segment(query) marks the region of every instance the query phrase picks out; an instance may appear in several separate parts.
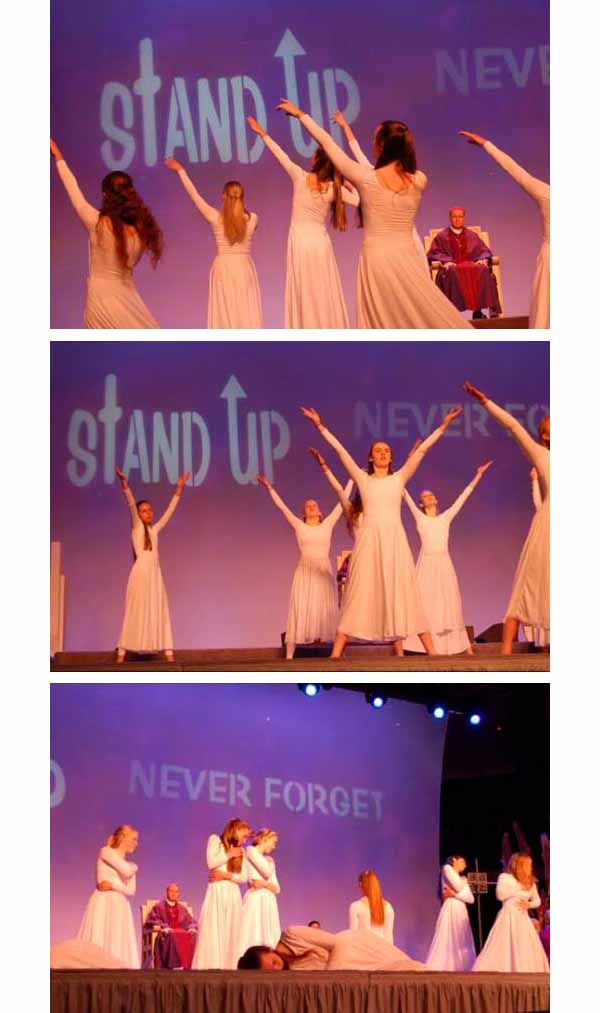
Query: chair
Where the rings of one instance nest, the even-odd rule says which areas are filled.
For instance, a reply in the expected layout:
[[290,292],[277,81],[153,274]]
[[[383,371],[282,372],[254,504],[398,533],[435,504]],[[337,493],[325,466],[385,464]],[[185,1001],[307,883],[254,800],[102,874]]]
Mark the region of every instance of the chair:
[[[503,308],[504,304],[500,266],[500,259],[497,255],[493,255],[491,259],[491,269],[496,279],[500,304]],[[478,226],[469,224],[468,228],[477,234],[486,245],[491,249],[489,233]],[[434,238],[443,229],[439,228],[434,228],[429,230],[428,235],[424,236],[424,244],[426,255],[428,253]],[[431,278],[435,284],[438,272],[442,265],[437,261],[432,261],[430,265]],[[500,318],[505,314],[499,313]]]
[[[154,967],[154,951],[156,940],[159,934],[160,930],[158,926],[146,929],[144,927],[151,910],[160,901],[157,899],[151,899],[140,905],[140,910],[142,933],[142,968]],[[188,912],[193,919],[193,910],[191,905],[187,901],[180,900],[179,902]]]

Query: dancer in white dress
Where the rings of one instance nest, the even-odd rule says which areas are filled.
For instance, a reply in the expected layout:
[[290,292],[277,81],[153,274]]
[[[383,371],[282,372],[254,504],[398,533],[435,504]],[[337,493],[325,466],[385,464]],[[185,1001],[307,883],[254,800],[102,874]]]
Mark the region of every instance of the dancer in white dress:
[[441,438],[452,421],[462,413],[462,407],[450,411],[437,429],[411,453],[400,470],[392,474],[392,451],[388,444],[377,441],[370,447],[368,472],[359,467],[335,436],[326,429],[315,409],[301,408],[302,413],[311,420],[323,437],[336,451],[360,493],[364,515],[360,535],[355,544],[332,657],[341,657],[349,636],[368,641],[393,641],[396,655],[404,655],[403,641],[412,634],[418,634],[428,654],[435,653],[418,587],[414,561],[401,520],[400,511],[405,485],[415,473],[428,450]]
[[448,858],[440,873],[440,888],[442,904],[437,921],[434,935],[426,960],[427,967],[431,970],[465,972],[470,970],[476,958],[474,942],[466,905],[474,903],[474,898],[467,879],[463,874],[466,867],[466,862],[463,856],[453,855]]
[[296,970],[334,971],[347,970],[378,971],[427,971],[426,964],[414,960],[401,950],[380,936],[368,930],[346,930],[335,934],[319,929],[303,926],[290,926],[284,930],[275,950],[264,947],[254,947],[247,951],[238,963],[238,969],[276,971],[287,969]]
[[428,178],[417,168],[414,144],[408,126],[398,121],[384,121],[377,129],[374,140],[375,168],[357,162],[348,156],[316,122],[286,99],[277,108],[296,117],[321,146],[337,168],[358,190],[364,225],[364,235],[357,276],[357,327],[362,328],[471,328],[470,324],[427,277],[413,239],[413,225]]
[[[417,562],[417,579],[436,653],[443,655],[452,655],[464,652],[474,654],[465,626],[459,584],[449,551],[450,525],[464,505],[491,464],[491,459],[478,468],[473,479],[451,506],[445,511],[438,513],[438,501],[433,491],[425,490],[421,493],[418,506],[405,488],[404,498],[415,520],[421,543],[421,550]],[[405,641],[404,648],[414,651],[422,651],[422,646],[418,638],[412,637]]]
[[327,216],[331,210],[333,227],[342,231],[346,229],[344,202],[356,206],[359,202],[358,195],[344,186],[331,161],[320,147],[314,152],[310,172],[294,163],[283,150],[266,132],[254,118],[247,117],[250,127],[258,134],[289,176],[293,186],[292,212],[287,247],[287,262],[285,296],[285,328],[348,328],[349,322],[338,269],[332,244],[326,228]]
[[230,181],[225,184],[222,195],[222,206],[220,210],[207,203],[197,190],[181,163],[173,158],[165,158],[164,163],[166,168],[177,173],[184,188],[195,206],[210,226],[216,242],[217,254],[211,266],[209,285],[208,320],[207,325],[208,329],[255,329],[263,327],[262,303],[257,272],[251,254],[252,241],[258,222],[258,215],[247,210],[244,204],[244,189],[238,181]]
[[[543,650],[549,648],[549,642],[546,637],[546,631],[540,627],[533,627],[524,625],[523,631],[528,641]],[[530,472],[532,501],[536,512],[541,509],[543,502],[539,481],[535,466]]]
[[541,906],[541,901],[532,872],[532,858],[526,854],[512,855],[508,873],[499,874],[495,895],[502,905],[482,950],[472,967],[473,971],[515,972],[526,973],[549,972],[549,964],[541,941],[528,912]]
[[349,907],[349,930],[371,931],[393,945],[393,930],[395,913],[391,904],[383,897],[380,884],[376,873],[372,870],[365,870],[359,876],[358,880],[362,895],[360,899],[351,903]]
[[150,255],[153,268],[157,265],[163,250],[163,235],[152,214],[135,189],[130,175],[124,172],[111,172],[102,180],[102,204],[100,211],[87,202],[57,145],[51,140],[50,147],[55,159],[56,169],[74,209],[88,233],[89,261],[84,326],[89,329],[127,328],[136,329],[158,329],[159,325],[148,310],[133,282],[133,270],[146,252]]
[[[375,168],[363,151],[354,133],[342,114],[338,109],[333,116],[333,121],[339,125],[343,132],[349,147],[357,162],[371,168]],[[431,274],[429,264],[423,243],[419,235],[416,225],[413,224],[412,233],[413,241],[417,250],[422,267],[428,279],[431,280]]]
[[542,224],[542,245],[538,254],[532,289],[529,317],[529,328],[546,329],[550,327],[550,185],[532,176],[513,159],[490,142],[479,135],[465,131],[458,131],[471,143],[481,147],[493,158],[538,205]]
[[189,472],[178,479],[176,490],[167,509],[157,523],[153,524],[153,508],[147,500],[141,500],[136,503],[124,473],[117,468],[116,473],[120,481],[131,515],[131,538],[135,560],[127,584],[124,620],[118,642],[117,661],[122,664],[127,650],[134,652],[165,652],[166,661],[173,661],[173,641],[167,596],[160,567],[158,548],[158,535],[167,524],[178,504],[185,484],[190,476]]
[[330,548],[334,528],[342,514],[342,507],[339,503],[327,516],[322,516],[318,502],[311,499],[305,501],[303,519],[298,517],[290,511],[273,486],[264,476],[258,476],[258,480],[268,491],[275,505],[279,508],[294,531],[300,552],[300,557],[295,571],[291,589],[286,627],[286,661],[293,658],[296,645],[319,642],[332,643],[336,631],[338,615],[333,572],[330,560]]
[[275,947],[281,934],[277,897],[280,891],[274,860],[271,856],[278,843],[278,834],[270,828],[264,828],[257,834],[252,845],[246,849],[246,858],[248,865],[248,888],[243,901],[240,937],[240,953],[244,953],[250,946],[261,945]]
[[99,852],[96,867],[96,888],[89,900],[76,938],[81,941],[94,944],[106,951],[129,968],[140,968],[140,960],[132,911],[129,898],[135,896],[138,865],[126,860],[126,855],[131,854],[136,850],[139,838],[138,832],[130,825],[124,824],[119,826],[108,839],[106,844]]
[[240,956],[240,934],[242,907],[240,884],[248,882],[248,870],[243,845],[250,834],[250,829],[245,820],[235,818],[229,820],[220,836],[213,834],[209,836],[206,851],[206,862],[209,873],[209,881],[199,915],[197,940],[191,969],[234,969]]
[[536,442],[525,428],[509,413],[501,408],[470,383],[465,381],[464,389],[481,403],[488,411],[513,437],[525,455],[536,469],[542,501],[532,520],[516,570],[511,595],[504,619],[502,654],[511,654],[513,642],[517,639],[519,624],[532,629],[538,642],[550,644],[550,417],[546,416],[541,421],[538,428],[540,443]]

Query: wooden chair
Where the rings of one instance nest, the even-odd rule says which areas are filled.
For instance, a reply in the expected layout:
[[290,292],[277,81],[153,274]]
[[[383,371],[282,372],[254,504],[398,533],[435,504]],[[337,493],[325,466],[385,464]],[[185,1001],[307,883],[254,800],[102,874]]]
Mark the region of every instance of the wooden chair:
[[[160,901],[157,899],[151,899],[140,905],[140,910],[142,933],[142,967],[154,967],[154,951],[156,940],[161,929],[157,926],[146,929],[144,927],[151,910]],[[193,919],[193,910],[191,905],[187,901],[179,900],[179,902],[188,912]]]
[[[503,308],[504,302],[500,266],[500,259],[497,255],[493,255],[491,259],[491,269],[496,279],[500,304]],[[440,228],[434,228],[429,230],[429,233],[423,237],[425,250],[427,255],[433,240],[438,233],[444,229]],[[486,245],[491,248],[489,233],[476,225],[469,225],[468,228],[477,234]],[[434,284],[436,280],[438,272],[442,265],[437,261],[432,261],[430,265],[431,276]],[[500,318],[505,314],[499,313]]]

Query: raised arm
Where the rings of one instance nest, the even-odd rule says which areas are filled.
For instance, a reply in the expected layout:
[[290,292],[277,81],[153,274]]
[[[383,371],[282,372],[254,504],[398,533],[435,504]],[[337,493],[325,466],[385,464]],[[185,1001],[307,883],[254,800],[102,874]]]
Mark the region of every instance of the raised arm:
[[401,470],[405,485],[415,473],[422,462],[426,454],[442,437],[453,420],[462,414],[462,407],[459,407],[448,412],[445,418],[439,427],[430,434],[409,456],[400,470]]
[[481,147],[505,170],[526,193],[536,201],[547,200],[550,195],[550,185],[543,181],[531,175],[510,156],[498,148],[493,143],[479,135],[466,131],[459,131],[460,135],[465,137],[470,143]]
[[443,869],[443,876],[445,881],[451,888],[454,892],[454,898],[469,904],[474,902],[474,898],[470,887],[467,881],[463,881],[460,876],[453,867],[449,865],[445,865]]
[[542,499],[537,470],[534,466],[530,472],[532,498],[534,506],[536,512],[542,507]]
[[345,516],[348,518],[352,511],[352,505],[350,499],[350,494],[354,483],[351,479],[344,488],[333,473],[320,453],[316,448],[310,447],[309,451],[321,468],[327,480],[335,492],[340,502]]
[[359,486],[365,475],[364,471],[359,467],[351,456],[343,446],[332,433],[328,431],[322,423],[318,412],[313,408],[309,408],[301,407],[302,414],[312,422],[326,441],[335,450],[344,466],[352,478]]
[[304,174],[304,170],[298,165],[292,161],[286,153],[270,136],[258,122],[255,118],[250,116],[246,118],[249,125],[252,130],[261,137],[265,145],[271,152],[291,179],[294,180]]
[[215,208],[207,203],[197,190],[184,168],[182,164],[173,158],[165,158],[164,163],[166,168],[177,173],[182,184],[195,206],[209,224],[214,224],[219,218],[219,211]]
[[540,445],[517,419],[490,399],[484,394],[467,381],[463,385],[466,392],[480,402],[488,411],[513,437],[525,455],[535,467],[539,467],[539,463],[543,458],[543,449]]
[[262,475],[258,475],[257,480],[269,493],[274,503],[282,513],[292,528],[296,530],[303,524],[302,520],[291,511],[276,491],[274,487],[266,477]]
[[356,185],[363,181],[365,174],[365,166],[361,165],[347,155],[336,143],[331,136],[310,117],[284,98],[277,107],[289,115],[297,117],[308,132],[322,146],[342,175]]
[[348,511],[344,504],[350,505],[350,501],[349,496],[354,483],[351,478],[341,490],[340,501],[333,509],[323,520],[323,523],[330,525],[332,528],[338,522],[343,513],[348,517]]
[[139,516],[138,511],[134,497],[128,484],[127,478],[122,470],[118,468],[114,468],[120,483],[130,512],[132,528],[134,529],[141,526],[142,522]]
[[404,489],[404,498],[414,519],[418,523],[423,514],[422,512],[413,499],[407,489]]
[[84,226],[90,230],[97,225],[99,217],[99,211],[90,204],[85,198],[77,183],[75,176],[69,168],[57,145],[51,140],[50,145],[52,153],[55,159],[56,169],[74,209]]
[[447,510],[443,512],[445,517],[452,521],[456,516],[462,507],[476,487],[485,473],[494,461],[489,460],[477,468],[476,475],[454,502]]
[[155,525],[152,525],[156,534],[165,527],[173,514],[180,500],[183,491],[183,487],[190,478],[191,472],[188,472],[178,478],[176,490],[166,510]]

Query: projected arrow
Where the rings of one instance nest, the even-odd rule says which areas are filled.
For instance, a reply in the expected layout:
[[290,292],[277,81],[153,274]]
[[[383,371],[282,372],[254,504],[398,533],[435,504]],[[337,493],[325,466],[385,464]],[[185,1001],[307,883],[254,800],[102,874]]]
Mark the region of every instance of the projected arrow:
[[258,455],[256,414],[252,412],[248,413],[248,468],[244,473],[241,468],[238,422],[238,399],[245,399],[247,395],[233,374],[232,374],[219,396],[227,400],[227,412],[231,472],[238,484],[246,484],[254,479],[258,471]]
[[[295,62],[297,57],[306,55],[306,52],[290,30],[287,28],[274,54],[276,58],[282,59],[283,64],[285,87],[285,96],[295,105],[299,105],[299,98]],[[291,128],[292,138],[297,151],[305,156],[311,155],[314,144],[311,140],[307,145],[302,133],[302,128],[298,120],[292,116],[291,121]]]

